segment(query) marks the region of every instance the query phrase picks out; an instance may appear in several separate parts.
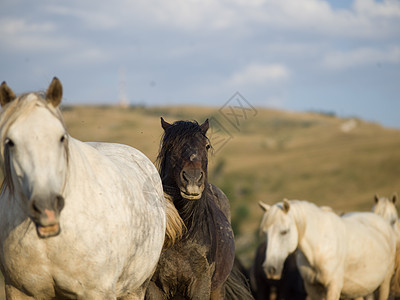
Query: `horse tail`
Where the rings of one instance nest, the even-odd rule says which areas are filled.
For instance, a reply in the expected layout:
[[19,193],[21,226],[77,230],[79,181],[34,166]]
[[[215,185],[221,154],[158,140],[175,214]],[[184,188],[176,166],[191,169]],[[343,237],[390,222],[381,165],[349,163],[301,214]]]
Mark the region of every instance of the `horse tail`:
[[225,283],[225,300],[254,300],[250,287],[249,280],[245,275],[245,271],[240,262],[236,257],[234,263],[234,264],[232,269]]
[[395,263],[395,268],[391,283],[391,291],[395,297],[400,297],[400,223],[397,224],[398,228],[397,227],[398,232],[396,232],[397,236],[396,252]]
[[164,192],[164,196],[166,207],[166,229],[165,236],[164,247],[170,247],[178,240],[182,238],[183,234],[186,229],[186,227],[178,212],[173,203],[172,197]]

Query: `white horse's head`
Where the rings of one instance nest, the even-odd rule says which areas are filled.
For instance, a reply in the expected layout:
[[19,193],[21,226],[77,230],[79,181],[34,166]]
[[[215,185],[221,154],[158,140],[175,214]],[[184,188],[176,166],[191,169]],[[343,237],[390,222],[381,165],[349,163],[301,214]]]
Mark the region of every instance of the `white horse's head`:
[[380,197],[376,194],[374,197],[375,204],[372,210],[372,212],[381,216],[386,220],[393,226],[398,222],[398,215],[397,210],[395,205],[397,198],[397,194],[393,195],[391,199],[384,197]]
[[68,137],[61,113],[58,108],[62,97],[62,85],[58,79],[54,78],[45,95],[38,93],[30,93],[17,97],[4,81],[0,88],[0,103],[3,108],[0,117],[0,140],[1,162],[4,174],[4,181],[3,186],[8,192],[11,201],[20,201],[19,205],[22,211],[34,222],[39,237],[44,238],[54,236],[60,233],[59,217],[64,205],[63,189],[66,181],[68,158]]
[[267,245],[265,260],[263,264],[263,269],[269,279],[280,279],[282,274],[284,263],[289,254],[293,253],[296,249],[298,244],[298,231],[293,217],[291,213],[289,200],[285,200],[272,206],[259,202],[260,207],[265,211],[260,228],[266,235]]

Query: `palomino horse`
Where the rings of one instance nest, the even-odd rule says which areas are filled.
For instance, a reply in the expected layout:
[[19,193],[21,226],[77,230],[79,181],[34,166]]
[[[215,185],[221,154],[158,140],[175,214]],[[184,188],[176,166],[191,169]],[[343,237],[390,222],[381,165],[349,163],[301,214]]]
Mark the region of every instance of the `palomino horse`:
[[160,178],[156,169],[148,158],[137,150],[125,145],[100,143],[87,144],[73,138],[68,134],[59,107],[62,97],[62,85],[58,79],[54,78],[45,94],[30,93],[17,97],[4,81],[0,89],[0,101],[3,108],[0,117],[1,163],[5,177],[2,188],[0,203],[0,266],[5,278],[7,299],[143,299],[149,281],[155,269],[163,246],[166,226],[166,206]]
[[287,256],[298,248],[297,264],[304,281],[308,296],[312,299],[319,299],[336,300],[341,297],[350,298],[362,297],[370,294],[379,287],[379,300],[387,299],[395,262],[396,243],[392,236],[394,232],[390,225],[381,217],[369,212],[347,214],[340,217],[334,213],[320,208],[310,202],[293,200],[285,200],[272,206],[263,203],[259,203],[265,211],[261,224],[261,229],[267,234],[268,244],[266,261],[264,265],[268,277],[278,279],[281,275],[283,263]]
[[[381,216],[388,221],[393,228],[395,232],[395,237],[397,241],[397,252],[400,252],[400,222],[395,204],[397,199],[397,195],[393,195],[391,199],[384,197],[380,197],[377,195],[375,195],[374,200],[375,203],[372,210],[375,213]],[[391,288],[391,293],[396,296],[396,299],[400,299],[400,281],[395,279],[400,278],[400,261],[395,264],[396,265],[395,274],[392,281]],[[400,254],[396,255],[396,260],[400,260]]]
[[146,295],[146,299],[171,299],[175,297],[182,297],[186,299],[252,299],[250,291],[243,285],[237,268],[233,268],[235,253],[234,241],[230,221],[230,208],[228,199],[222,191],[207,182],[208,151],[211,146],[206,135],[209,126],[208,119],[201,126],[197,122],[185,121],[178,121],[172,124],[168,123],[161,118],[161,122],[164,133],[158,159],[164,191],[171,197],[186,227],[183,237],[171,247],[164,250],[161,255],[157,269],[153,277]]

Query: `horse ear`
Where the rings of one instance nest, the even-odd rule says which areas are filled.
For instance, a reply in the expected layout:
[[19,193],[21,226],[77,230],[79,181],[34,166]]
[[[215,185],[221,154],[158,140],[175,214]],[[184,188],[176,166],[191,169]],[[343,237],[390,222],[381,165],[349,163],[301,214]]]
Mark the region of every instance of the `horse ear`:
[[266,212],[270,209],[270,205],[266,204],[261,201],[258,202],[258,203],[261,208],[262,209]]
[[3,107],[7,104],[11,102],[16,99],[16,95],[15,94],[8,86],[5,81],[3,81],[0,87],[0,101],[1,107]]
[[164,120],[162,116],[161,118],[161,125],[164,130],[166,130],[172,126],[172,125]]
[[58,107],[61,102],[62,98],[63,91],[61,82],[59,80],[57,77],[54,77],[46,93],[46,100],[55,107]]
[[392,197],[392,203],[395,204],[397,199],[397,194],[394,194]]
[[207,131],[209,128],[209,121],[207,118],[206,121],[201,125],[200,126],[202,133],[205,135]]
[[375,203],[378,203],[379,199],[379,197],[377,193],[376,195],[375,193],[374,198]]
[[288,200],[286,199],[287,198],[283,199],[283,210],[286,214],[288,212],[290,208],[290,204]]

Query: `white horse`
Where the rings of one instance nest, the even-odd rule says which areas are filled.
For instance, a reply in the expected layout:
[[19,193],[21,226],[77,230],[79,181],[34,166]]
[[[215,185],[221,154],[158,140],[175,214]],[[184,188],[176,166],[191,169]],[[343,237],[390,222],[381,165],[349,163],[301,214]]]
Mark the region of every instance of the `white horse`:
[[[395,236],[397,243],[397,252],[400,252],[400,222],[397,210],[395,205],[397,200],[397,195],[393,195],[391,199],[384,197],[380,197],[377,195],[375,195],[374,200],[375,203],[372,209],[373,212],[381,216],[386,220],[387,220],[394,230],[396,235]],[[395,274],[392,281],[391,290],[392,294],[396,296],[396,297],[400,297],[400,261],[395,263],[395,267],[396,265]],[[396,260],[400,260],[400,254],[396,256]]]
[[156,267],[164,241],[166,225],[166,206],[161,181],[157,171],[149,159],[137,150],[125,145],[101,143],[84,143],[73,138],[68,134],[59,108],[62,96],[62,86],[58,79],[54,78],[45,95],[38,93],[30,93],[17,97],[4,81],[0,88],[0,102],[3,109],[0,116],[0,142],[1,161],[5,176],[0,199],[0,266],[5,278],[7,299],[52,299],[57,298],[88,299],[144,299],[145,289]]
[[311,299],[319,299],[336,300],[341,297],[354,298],[371,294],[375,289],[380,288],[380,300],[387,299],[389,292],[389,286],[394,267],[396,247],[395,241],[391,237],[393,230],[387,222],[380,217],[372,213],[352,213],[340,217],[334,213],[320,208],[313,204],[306,201],[285,200],[272,206],[259,202],[261,206],[265,211],[261,224],[261,228],[267,237],[268,243],[265,262],[263,266],[268,277],[278,279],[281,275],[283,264],[287,256],[298,248],[297,264],[304,281],[307,292]]
[[372,212],[381,216],[390,223],[398,235],[399,240],[400,238],[400,224],[397,210],[395,205],[397,200],[397,195],[393,195],[391,199],[384,197],[380,197],[376,194],[374,197],[374,205],[372,209]]

